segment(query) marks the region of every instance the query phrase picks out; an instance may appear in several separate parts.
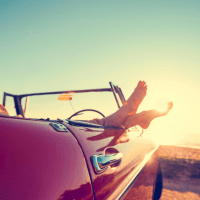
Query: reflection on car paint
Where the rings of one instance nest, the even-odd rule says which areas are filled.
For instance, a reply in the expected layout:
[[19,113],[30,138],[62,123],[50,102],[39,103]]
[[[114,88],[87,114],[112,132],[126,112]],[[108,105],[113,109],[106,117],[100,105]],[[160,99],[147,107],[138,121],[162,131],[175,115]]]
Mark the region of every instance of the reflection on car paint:
[[[152,151],[152,150],[156,148],[155,144],[148,141],[144,138],[139,137],[130,135],[133,133],[126,130],[120,129],[104,129],[96,131],[84,130],[81,128],[68,125],[68,129],[73,133],[79,142],[81,146],[84,151],[87,162],[90,169],[96,200],[109,199],[112,195],[111,199],[115,199],[124,191],[119,187],[123,185],[124,189],[127,184],[131,184],[131,180],[129,176],[133,177],[137,175],[136,169],[145,159],[145,155]],[[106,171],[101,174],[97,175],[95,174],[90,158],[93,155],[104,155],[107,153],[112,153],[116,151],[123,154],[122,164],[118,167],[113,168],[109,167]],[[125,181],[130,180],[130,183]],[[110,151],[107,149],[111,149]]]
[[75,200],[73,199],[78,200],[92,200],[93,198],[93,196],[91,196],[91,187],[90,183],[84,183],[86,184],[81,184],[81,186],[79,188],[71,190],[67,190],[57,199],[60,200]]
[[122,130],[118,131],[107,129],[105,129],[101,134],[93,136],[87,138],[87,140],[94,141],[96,141],[111,137],[113,137],[112,139],[107,145],[96,150],[97,152],[102,151],[104,151],[106,148],[115,146],[116,145],[121,143],[125,143],[129,141],[129,137],[127,133],[127,130]]

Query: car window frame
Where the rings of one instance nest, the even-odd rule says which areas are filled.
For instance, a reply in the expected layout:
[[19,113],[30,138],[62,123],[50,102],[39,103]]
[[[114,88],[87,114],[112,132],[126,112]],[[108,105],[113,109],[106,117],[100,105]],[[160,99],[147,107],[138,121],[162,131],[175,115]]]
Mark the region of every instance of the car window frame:
[[[31,96],[51,95],[59,94],[74,93],[95,92],[112,92],[113,94],[118,107],[119,108],[123,105],[125,101],[126,101],[121,89],[121,88],[115,85],[111,82],[109,82],[110,86],[110,88],[91,89],[83,90],[76,90],[62,91],[52,92],[36,93],[32,93],[26,94],[16,95],[9,93],[4,92],[3,101],[3,105],[5,108],[6,104],[6,97],[8,96],[13,97],[16,113],[16,115],[21,115],[24,119],[25,117],[25,113],[28,101],[28,98]],[[26,98],[26,103],[24,109],[22,107],[22,100],[25,96]],[[121,106],[120,104],[121,102]]]

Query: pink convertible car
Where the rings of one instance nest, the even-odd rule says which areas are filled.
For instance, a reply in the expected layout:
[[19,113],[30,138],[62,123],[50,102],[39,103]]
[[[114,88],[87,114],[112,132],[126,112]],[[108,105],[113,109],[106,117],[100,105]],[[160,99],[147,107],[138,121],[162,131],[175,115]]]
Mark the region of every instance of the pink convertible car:
[[[121,89],[110,82],[109,88],[38,93],[15,95],[4,92],[3,104],[10,114],[9,108],[15,109],[16,113],[11,113],[14,115],[20,115],[23,117],[0,116],[0,199],[5,200],[78,200],[80,199],[87,200],[148,199],[159,200],[162,190],[162,174],[159,162],[156,154],[158,146],[152,141],[142,136],[143,131],[140,127],[136,127],[126,130],[116,127],[106,127],[88,123],[83,116],[90,112],[89,118],[92,119],[99,115],[99,117],[105,116],[98,110],[105,108],[105,112],[112,108],[117,109],[125,99]],[[69,102],[60,102],[61,109],[54,108],[53,98],[69,100]],[[71,106],[73,111],[67,112],[67,105]],[[60,118],[66,110],[66,119]],[[43,104],[41,100],[36,102],[36,97],[40,99],[45,99]],[[72,97],[77,100],[77,107],[73,102]],[[93,99],[90,95],[98,96],[98,100]],[[28,97],[30,98],[29,102],[32,106],[27,107]],[[74,108],[79,110],[83,104],[83,108],[75,113]],[[55,119],[51,119],[51,116],[55,116]],[[28,112],[32,110],[32,115]],[[26,104],[22,107],[23,102]],[[88,107],[84,107],[87,103]]]

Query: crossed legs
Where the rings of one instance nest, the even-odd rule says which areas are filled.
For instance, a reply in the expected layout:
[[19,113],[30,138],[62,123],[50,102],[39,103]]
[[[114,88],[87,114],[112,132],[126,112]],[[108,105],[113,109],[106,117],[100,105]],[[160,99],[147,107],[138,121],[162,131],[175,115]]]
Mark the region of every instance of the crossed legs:
[[152,110],[146,111],[136,114],[138,108],[140,104],[146,95],[147,86],[145,81],[139,81],[138,85],[137,86],[132,94],[122,107],[120,108],[114,113],[108,116],[101,119],[96,119],[88,121],[88,122],[92,123],[96,123],[105,126],[115,126],[119,127],[124,126],[122,127],[128,128],[132,127],[136,125],[140,125],[141,127],[145,129],[149,127],[151,121],[157,117],[163,116],[167,114],[172,108],[173,106],[172,102],[170,102],[166,105],[166,109],[164,112],[160,112],[156,110]]

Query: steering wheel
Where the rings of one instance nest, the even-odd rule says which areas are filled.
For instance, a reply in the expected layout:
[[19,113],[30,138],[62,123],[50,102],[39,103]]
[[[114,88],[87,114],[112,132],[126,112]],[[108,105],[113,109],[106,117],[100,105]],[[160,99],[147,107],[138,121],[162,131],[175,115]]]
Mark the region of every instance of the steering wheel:
[[81,110],[77,112],[76,112],[68,118],[69,120],[73,117],[77,115],[82,112],[89,111],[97,112],[98,113],[104,117],[105,117],[102,113],[96,110],[92,109],[83,109],[85,110]]

